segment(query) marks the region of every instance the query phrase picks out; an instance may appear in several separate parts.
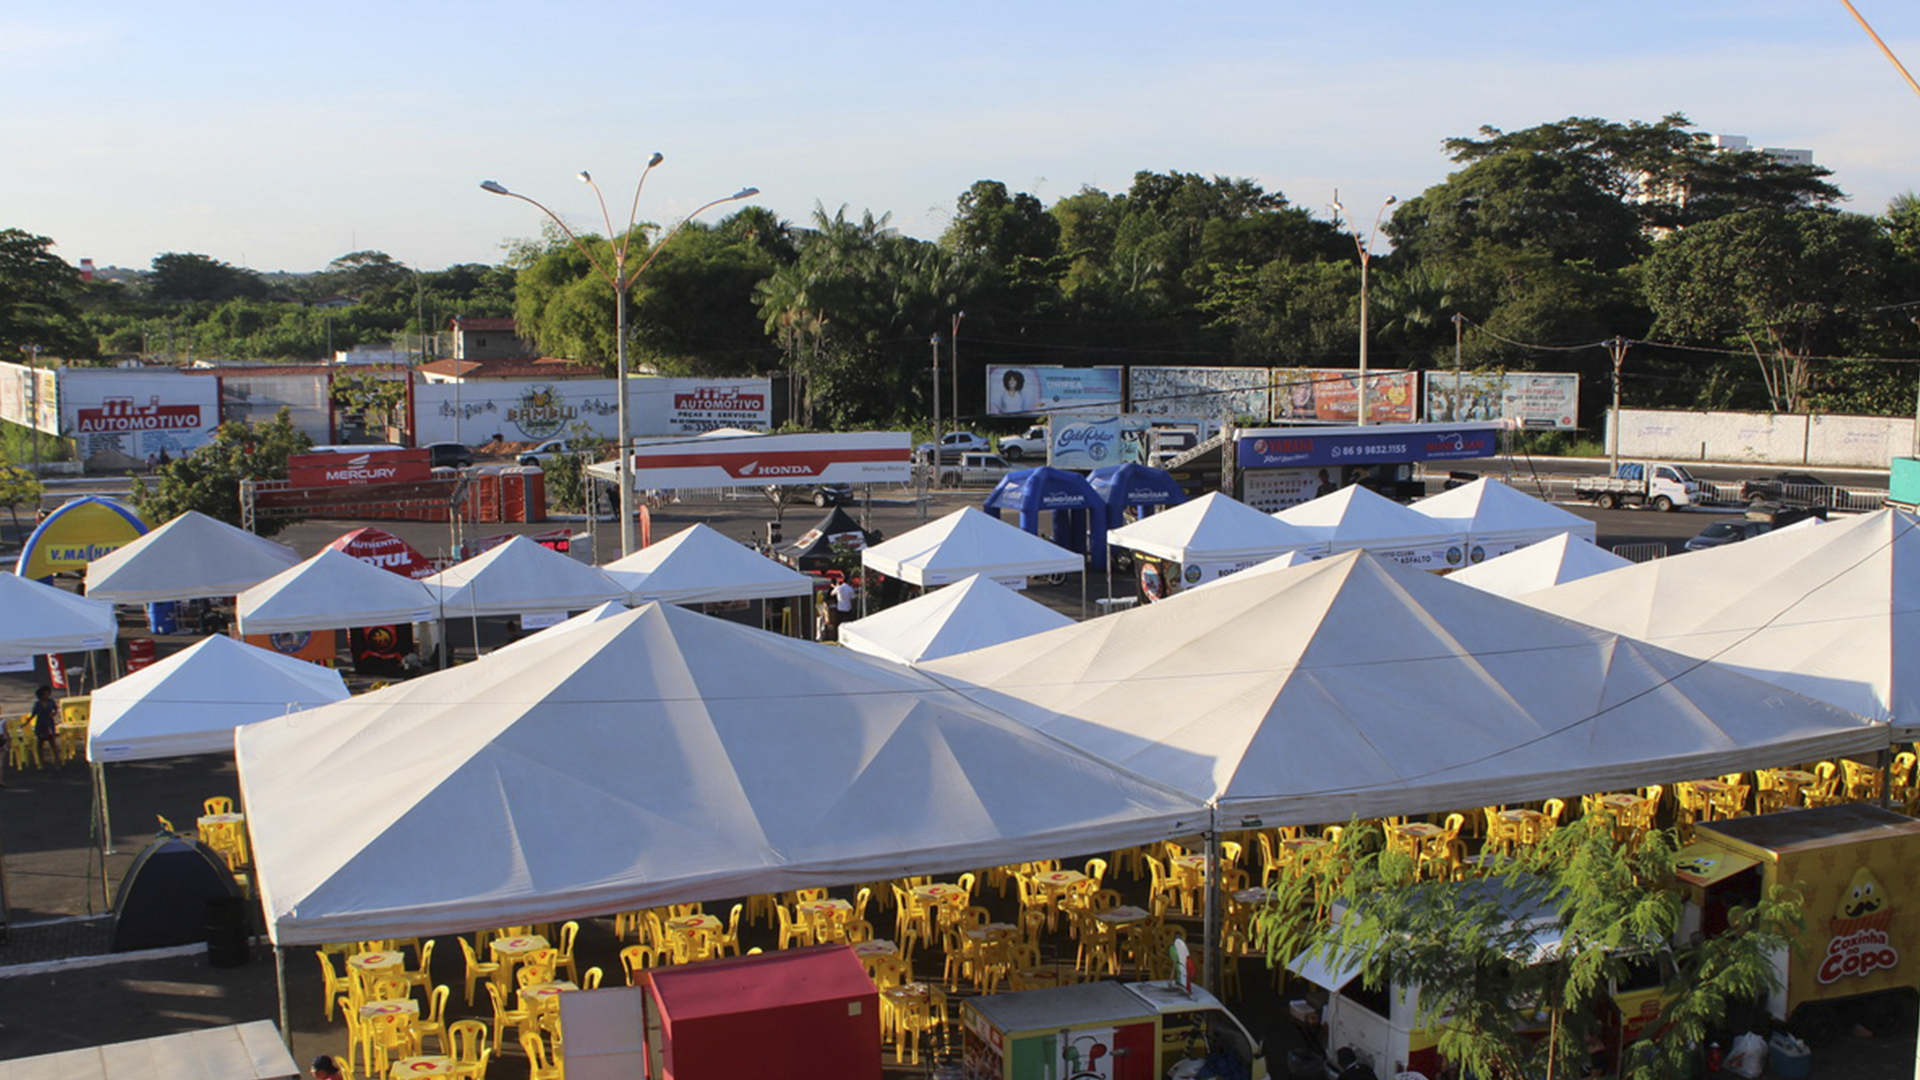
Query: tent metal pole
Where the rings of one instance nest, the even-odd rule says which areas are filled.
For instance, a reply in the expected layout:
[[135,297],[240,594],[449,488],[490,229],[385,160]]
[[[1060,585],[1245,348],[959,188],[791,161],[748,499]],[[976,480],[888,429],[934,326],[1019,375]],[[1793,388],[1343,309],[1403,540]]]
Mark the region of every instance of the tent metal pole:
[[1083,565],[1081,575],[1081,609],[1080,618],[1082,622],[1087,621],[1089,604],[1088,594],[1089,586],[1087,568]]
[[110,809],[107,791],[103,763],[95,763],[93,767],[94,771],[102,840],[102,855],[114,855],[118,853],[112,845]]
[[277,942],[274,946],[275,972],[278,1003],[278,1018],[282,1039],[291,1054],[293,1044],[290,1021],[290,1012],[285,963],[284,950]]
[[1221,991],[1221,968],[1220,869],[1222,850],[1217,807],[1210,809],[1210,827],[1204,838],[1206,846],[1205,850],[1203,926],[1203,984],[1208,991],[1218,996]]

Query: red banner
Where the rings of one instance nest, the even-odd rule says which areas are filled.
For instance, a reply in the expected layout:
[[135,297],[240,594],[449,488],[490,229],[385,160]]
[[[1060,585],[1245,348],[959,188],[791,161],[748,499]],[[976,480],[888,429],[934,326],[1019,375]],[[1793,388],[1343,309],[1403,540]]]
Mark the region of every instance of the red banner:
[[433,479],[429,452],[423,449],[403,450],[372,450],[356,453],[342,452],[296,455],[289,457],[289,479],[294,487],[345,486],[415,482]]
[[432,562],[402,539],[381,529],[366,527],[351,532],[333,541],[328,546],[373,565],[416,580],[430,576],[438,571]]

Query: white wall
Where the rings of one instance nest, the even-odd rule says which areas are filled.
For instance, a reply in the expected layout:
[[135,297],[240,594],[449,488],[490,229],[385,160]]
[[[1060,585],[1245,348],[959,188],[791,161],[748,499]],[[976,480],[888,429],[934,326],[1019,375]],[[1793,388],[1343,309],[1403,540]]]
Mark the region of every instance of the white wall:
[[1809,416],[1793,414],[1622,409],[1619,434],[1621,456],[1662,460],[1741,462],[1770,465],[1887,468],[1892,457],[1911,451],[1914,421],[1910,418],[1840,416]]

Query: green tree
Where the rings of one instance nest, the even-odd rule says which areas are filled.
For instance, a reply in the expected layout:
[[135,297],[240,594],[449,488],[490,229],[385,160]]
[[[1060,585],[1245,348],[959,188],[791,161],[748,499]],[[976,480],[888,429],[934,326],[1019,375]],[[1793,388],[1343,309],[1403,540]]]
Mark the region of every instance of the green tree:
[[[1633,964],[1666,950],[1678,931],[1685,899],[1672,870],[1675,847],[1666,832],[1650,831],[1636,844],[1618,844],[1605,815],[1588,815],[1510,859],[1494,859],[1490,875],[1465,882],[1416,881],[1410,858],[1380,849],[1377,828],[1355,824],[1344,831],[1338,852],[1291,873],[1282,894],[1334,896],[1344,914],[1335,923],[1317,926],[1277,907],[1261,917],[1271,955],[1302,944],[1337,963],[1356,964],[1366,986],[1419,985],[1416,1027],[1434,1027],[1441,1057],[1488,1080],[1579,1076],[1590,1045],[1600,1045],[1613,983],[1624,980]],[[1790,943],[1802,919],[1796,899],[1779,889],[1750,908],[1734,912],[1731,928],[1713,938],[1671,946],[1674,971],[1649,1037],[1624,1049],[1619,1075],[1639,1080],[1675,1080],[1689,1075],[1696,1048],[1741,1004],[1764,998],[1777,984],[1771,956]],[[1549,950],[1539,945],[1540,918],[1552,924],[1560,940]],[[1548,1023],[1544,1040],[1521,1033],[1542,1016]]]
[[[136,479],[130,496],[145,521],[166,522],[191,509],[236,526],[241,526],[240,484],[244,480],[287,479],[288,457],[311,448],[312,440],[293,426],[289,410],[283,408],[272,421],[258,426],[232,420],[219,426],[210,442],[158,468],[151,486],[144,479]],[[263,518],[255,523],[260,536],[271,535],[294,521],[288,518]]]
[[331,380],[330,395],[335,404],[347,413],[361,417],[369,429],[382,430],[399,425],[400,411],[409,397],[409,375],[405,370],[338,371]]
[[1751,210],[1697,225],[1663,238],[1642,271],[1645,294],[1655,316],[1654,333],[1748,351],[1760,370],[1769,408],[1801,413],[1811,406],[1816,389],[1812,357],[1837,353],[1886,299],[1884,273],[1893,256],[1882,222],[1862,215],[1817,211]]
[[997,267],[1010,267],[1020,260],[1050,260],[1057,252],[1061,227],[1036,197],[1025,192],[1010,194],[1004,182],[980,179],[958,198],[955,214],[940,243],[950,251],[981,257]]
[[153,299],[168,302],[221,302],[237,298],[262,298],[269,292],[265,282],[255,273],[200,254],[168,252],[152,259],[148,290]]
[[38,508],[45,491],[44,485],[28,470],[8,464],[4,459],[0,459],[0,504],[7,508],[17,533],[21,528],[18,511],[21,506],[28,505]]
[[86,358],[96,355],[93,339],[80,321],[77,304],[82,290],[77,270],[52,253],[53,241],[18,229],[0,230],[0,347],[10,356],[17,350],[35,351],[57,357]]

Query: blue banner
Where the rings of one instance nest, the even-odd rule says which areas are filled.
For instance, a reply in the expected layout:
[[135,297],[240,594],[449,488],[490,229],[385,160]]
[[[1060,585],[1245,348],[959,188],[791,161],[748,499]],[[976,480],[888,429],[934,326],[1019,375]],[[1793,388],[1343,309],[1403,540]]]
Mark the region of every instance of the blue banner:
[[1238,440],[1237,462],[1241,468],[1288,468],[1343,464],[1369,464],[1470,459],[1495,456],[1498,450],[1497,429],[1436,427],[1426,430],[1345,431],[1338,433],[1320,433],[1309,429],[1244,436]]

